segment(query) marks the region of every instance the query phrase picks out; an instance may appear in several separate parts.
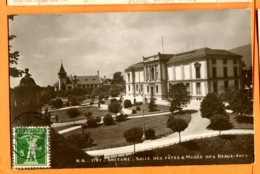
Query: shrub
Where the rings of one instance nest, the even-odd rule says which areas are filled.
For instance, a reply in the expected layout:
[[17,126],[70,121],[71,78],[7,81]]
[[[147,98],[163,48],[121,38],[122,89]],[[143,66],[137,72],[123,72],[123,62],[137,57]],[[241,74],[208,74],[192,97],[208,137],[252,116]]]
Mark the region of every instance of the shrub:
[[224,114],[226,114],[224,105],[219,97],[214,93],[209,93],[203,100],[201,103],[200,109],[202,117],[205,118],[210,118],[215,115],[218,114],[226,115]]
[[96,119],[97,122],[101,122],[101,117],[99,116],[97,116]]
[[141,110],[140,106],[137,106],[136,109],[136,111],[140,111]]
[[83,114],[88,118],[92,117],[92,112],[91,111],[87,111],[87,112]]
[[90,118],[88,118],[87,123],[88,127],[95,128],[93,127],[97,127],[97,122],[96,118],[92,117]]
[[114,120],[111,114],[108,113],[105,117],[104,115],[103,121],[105,125],[113,125],[114,124]]
[[229,117],[226,115],[217,114],[210,118],[210,122],[211,122],[209,126],[207,127],[214,130],[218,130],[219,132],[220,135],[221,133],[221,131],[226,130],[232,129],[233,127],[232,123],[230,121]]
[[123,114],[121,113],[120,115],[116,116],[116,120],[117,122],[126,121],[126,120],[128,116],[127,114]]
[[155,130],[151,128],[148,128],[150,129],[145,130],[145,135],[146,139],[155,139],[156,135],[155,137]]
[[85,133],[84,135],[80,134],[75,134],[71,135],[68,137],[68,141],[75,145],[76,146],[80,148],[84,148],[92,146],[94,141],[91,137],[91,134],[89,133]]
[[252,124],[253,124],[253,117],[247,116],[237,116],[236,119],[237,122],[239,123]]
[[63,107],[63,103],[61,99],[56,99],[54,100],[53,100],[50,102],[51,106],[58,109],[59,108]]
[[102,104],[105,104],[105,101],[103,100],[102,99],[100,103]]
[[108,108],[109,112],[116,113],[117,113],[121,110],[121,106],[119,102],[117,100],[113,100],[113,102],[111,99],[111,102],[108,106]]
[[80,115],[80,111],[76,108],[72,108],[68,110],[67,109],[67,113],[70,118],[74,119],[74,125],[75,123],[75,118],[79,116]]
[[128,108],[133,106],[132,105],[131,100],[128,100],[128,99],[124,101],[124,108]]
[[132,114],[136,114],[137,112],[134,108],[132,111]]

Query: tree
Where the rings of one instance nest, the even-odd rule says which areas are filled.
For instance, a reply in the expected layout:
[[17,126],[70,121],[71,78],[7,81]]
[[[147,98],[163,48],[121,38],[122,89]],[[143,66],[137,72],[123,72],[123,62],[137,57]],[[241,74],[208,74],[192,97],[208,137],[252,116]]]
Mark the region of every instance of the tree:
[[76,108],[72,108],[68,110],[67,109],[67,113],[70,118],[74,119],[74,125],[75,123],[75,118],[79,116],[80,115],[80,111]]
[[108,113],[105,117],[104,115],[103,121],[105,125],[113,125],[114,124],[114,120],[111,114]]
[[120,88],[118,86],[114,85],[112,86],[111,87],[109,91],[110,96],[115,97],[117,97],[120,93]]
[[117,72],[113,74],[113,78],[112,83],[115,84],[120,84],[125,83],[123,76],[121,72]]
[[133,106],[132,105],[131,100],[127,99],[125,100],[124,101],[124,108],[128,108]]
[[253,112],[253,98],[252,100],[253,95],[251,90],[247,90],[243,89],[244,90],[240,90],[233,93],[235,94],[230,98],[229,103],[230,107],[233,111],[238,113],[243,116],[246,114],[252,114]]
[[153,128],[148,128],[150,129],[146,129],[145,132],[145,138],[148,139],[155,139],[156,138],[155,131]]
[[157,109],[156,110],[157,106],[155,102],[155,99],[153,93],[154,92],[152,92],[149,105],[148,106],[149,112],[153,112],[158,110]]
[[190,94],[187,90],[186,86],[182,83],[178,83],[173,85],[169,92],[169,99],[171,104],[170,109],[170,110],[172,113],[177,110],[181,111],[183,106],[189,103],[191,98]]
[[53,107],[58,109],[59,108],[63,107],[63,103],[61,99],[54,99],[56,100],[51,100],[50,105]]
[[136,128],[132,128],[125,131],[123,135],[127,142],[130,142],[134,144],[134,155],[135,153],[135,145],[136,143],[141,141],[143,134],[143,129],[139,127],[134,127]]
[[218,130],[219,131],[219,135],[221,135],[221,131],[226,130],[232,129],[233,127],[232,123],[230,121],[229,117],[225,115],[217,114],[210,118],[210,122],[211,122],[209,126],[208,127],[214,130]]
[[115,100],[111,100],[110,105],[109,103],[108,108],[109,112],[116,113],[118,113],[121,109],[121,105],[119,101]]
[[217,95],[218,94],[212,93],[208,93],[201,103],[200,108],[201,114],[203,118],[208,118],[208,119],[214,115],[218,114],[222,114],[225,115],[226,113],[224,105],[221,100]]
[[181,132],[185,130],[188,126],[187,122],[181,119],[177,118],[173,119],[172,118],[168,124],[168,128],[169,128],[174,132],[178,132],[179,134],[179,142],[181,142]]
[[[10,76],[15,78],[17,77],[21,77],[24,72],[24,71],[17,69],[18,68],[14,66],[18,64],[18,60],[20,56],[19,51],[13,51],[12,48],[11,43],[10,45],[11,40],[12,40],[17,37],[16,36],[11,34],[11,35],[8,36],[9,45],[8,49],[9,55],[9,64],[10,62],[9,70]],[[12,15],[8,16],[9,21],[14,19],[14,15]]]

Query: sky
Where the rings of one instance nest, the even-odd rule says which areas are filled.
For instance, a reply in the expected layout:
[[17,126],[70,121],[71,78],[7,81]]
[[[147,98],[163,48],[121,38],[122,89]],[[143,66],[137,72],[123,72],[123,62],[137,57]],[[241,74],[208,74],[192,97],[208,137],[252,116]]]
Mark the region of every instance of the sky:
[[[29,68],[33,78],[38,85],[42,86],[53,85],[58,79],[58,73],[62,59],[65,70],[68,74],[77,75],[96,75],[99,69],[101,76],[112,77],[113,73],[119,71],[123,72],[129,65],[142,61],[142,56],[149,56],[157,54],[158,52],[171,54],[183,52],[199,48],[206,47],[220,49],[229,49],[251,43],[250,10],[214,10],[210,11],[185,11],[151,12],[124,12],[102,13],[67,14],[21,15],[15,16],[14,20],[9,22],[9,33],[18,36],[10,42],[12,49],[20,52],[20,56],[17,67],[21,69]],[[11,87],[17,86],[21,78],[11,78],[10,83]]]

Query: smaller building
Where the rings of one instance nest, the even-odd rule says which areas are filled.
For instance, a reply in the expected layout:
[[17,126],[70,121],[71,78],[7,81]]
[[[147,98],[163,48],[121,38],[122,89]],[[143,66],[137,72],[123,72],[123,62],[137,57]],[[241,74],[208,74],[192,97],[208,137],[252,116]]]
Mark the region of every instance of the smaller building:
[[59,80],[54,84],[55,90],[56,91],[64,91],[76,88],[93,88],[98,87],[103,84],[103,79],[100,77],[99,72],[98,70],[97,75],[83,76],[77,76],[67,75],[67,74],[63,66],[63,64],[62,63],[60,69],[58,73]]

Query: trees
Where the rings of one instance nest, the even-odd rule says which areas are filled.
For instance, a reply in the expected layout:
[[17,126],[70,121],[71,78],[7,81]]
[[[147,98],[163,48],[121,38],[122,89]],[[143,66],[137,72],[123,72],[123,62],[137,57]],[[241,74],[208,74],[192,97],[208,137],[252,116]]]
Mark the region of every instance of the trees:
[[148,139],[155,139],[156,135],[155,137],[155,130],[151,128],[147,129],[145,131],[145,138]]
[[111,114],[108,113],[105,117],[104,115],[103,121],[105,125],[113,125],[114,124],[114,120]]
[[121,72],[116,72],[113,74],[113,78],[112,83],[115,84],[120,84],[125,83],[123,76]]
[[209,128],[210,128],[214,130],[218,130],[219,131],[219,135],[221,135],[221,131],[225,130],[229,130],[229,129],[233,128],[233,126],[231,122],[230,121],[229,117],[225,115],[217,114],[210,118],[210,122],[211,122],[209,126]]
[[74,125],[75,123],[75,118],[79,116],[80,115],[80,111],[76,108],[72,108],[68,110],[67,109],[67,113],[70,118],[74,119]]
[[218,94],[212,93],[208,93],[201,103],[200,108],[201,114],[203,118],[210,118],[214,115],[218,114],[222,114],[224,115],[226,114],[225,110],[224,105],[220,99],[217,95]]
[[111,97],[117,97],[120,93],[120,88],[118,86],[114,85],[110,87],[112,88],[109,89],[109,93]]
[[178,132],[179,134],[179,142],[181,142],[181,132],[187,128],[188,126],[188,125],[184,120],[176,118],[177,119],[171,119],[168,124],[168,127],[174,132]]
[[141,141],[143,134],[143,129],[140,127],[134,127],[136,128],[132,128],[125,131],[123,135],[127,142],[130,142],[134,144],[134,155],[135,153],[135,145],[136,143]]
[[[10,45],[11,40],[12,40],[17,37],[16,36],[11,34],[11,35],[8,36],[9,45],[8,49],[9,57],[9,61],[10,65],[9,68],[9,72],[10,76],[15,78],[17,77],[21,77],[24,72],[24,71],[17,69],[18,68],[14,66],[18,64],[18,60],[20,56],[19,51],[13,51],[12,48],[11,43]],[[8,16],[9,21],[14,19],[14,15],[12,15]]]
[[116,113],[118,113],[121,109],[121,105],[119,101],[115,100],[111,100],[110,105],[109,103],[108,108],[109,112]]
[[191,98],[190,94],[189,93],[186,88],[186,86],[182,83],[178,83],[173,85],[172,86],[169,92],[169,94],[170,104],[171,102],[170,110],[172,113],[177,110],[181,111],[183,106],[189,103]]
[[251,90],[246,90],[242,89],[244,90],[235,91],[232,97],[230,97],[229,103],[230,107],[233,111],[238,113],[243,116],[246,114],[252,114],[253,112],[253,102],[252,97],[253,95]]
[[90,147],[93,143],[94,142],[93,138],[92,138],[90,133],[84,133],[83,135],[81,134],[74,134],[69,136],[68,138],[69,142],[70,142],[75,145],[79,147],[79,148],[83,148]]

